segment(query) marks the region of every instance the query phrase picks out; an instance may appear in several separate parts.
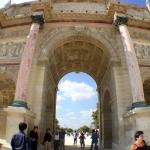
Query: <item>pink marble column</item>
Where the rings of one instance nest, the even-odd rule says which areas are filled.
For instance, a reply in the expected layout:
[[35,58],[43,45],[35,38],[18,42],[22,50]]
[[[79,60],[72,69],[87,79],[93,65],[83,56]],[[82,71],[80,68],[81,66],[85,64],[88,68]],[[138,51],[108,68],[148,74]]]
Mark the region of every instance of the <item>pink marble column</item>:
[[124,50],[126,58],[127,66],[129,74],[130,82],[131,86],[131,90],[133,99],[133,103],[140,101],[144,101],[144,97],[143,86],[140,71],[136,55],[134,48],[134,46],[129,32],[126,24],[128,20],[128,18],[124,16],[115,16],[116,19],[115,22],[119,29],[121,36],[124,47]]
[[35,49],[36,45],[36,43],[39,31],[40,25],[40,24],[44,22],[41,22],[42,18],[42,16],[40,15],[34,16],[32,16],[33,23],[32,23],[29,34],[28,34],[25,47],[23,52],[20,66],[18,74],[17,83],[16,85],[15,100],[14,102],[17,102],[17,106],[19,102],[20,103],[19,106],[28,107],[26,106],[28,105],[24,106],[24,104],[26,104],[27,93],[27,89],[29,78],[29,74],[30,76],[32,62]]
[[146,0],[146,5],[149,11],[150,11],[150,0]]

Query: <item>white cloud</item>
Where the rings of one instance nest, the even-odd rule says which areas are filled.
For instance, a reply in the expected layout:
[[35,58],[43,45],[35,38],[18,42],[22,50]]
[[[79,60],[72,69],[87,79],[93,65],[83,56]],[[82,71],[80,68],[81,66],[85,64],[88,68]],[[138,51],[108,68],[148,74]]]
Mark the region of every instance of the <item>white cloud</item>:
[[88,110],[82,110],[79,112],[69,112],[65,115],[62,116],[64,117],[58,118],[59,122],[62,127],[70,127],[74,129],[76,129],[84,125],[86,125],[90,127],[91,123],[92,123],[92,119],[91,115],[94,110],[95,112],[95,109],[92,109]]
[[92,109],[88,110],[81,110],[80,112],[81,116],[86,118],[87,117],[91,117],[93,111],[97,110],[95,109]]
[[38,0],[11,0],[12,4],[15,4],[28,2],[36,1]]
[[58,105],[56,105],[56,109],[57,111],[62,109],[62,106]]
[[[36,1],[38,0],[11,0],[11,4],[16,4],[28,2]],[[0,8],[4,7],[6,4],[10,2],[10,0],[1,0],[0,3]]]
[[57,97],[57,101],[61,101],[64,100],[64,97],[60,94],[58,92]]
[[76,81],[64,80],[66,81],[62,81],[58,86],[59,89],[58,98],[61,97],[61,100],[65,99],[69,99],[69,98],[73,101],[89,100],[94,96],[96,95],[96,93],[93,87],[88,85],[88,84],[81,82],[83,83],[74,82]]
[[75,112],[70,112],[65,115],[69,116],[75,116]]

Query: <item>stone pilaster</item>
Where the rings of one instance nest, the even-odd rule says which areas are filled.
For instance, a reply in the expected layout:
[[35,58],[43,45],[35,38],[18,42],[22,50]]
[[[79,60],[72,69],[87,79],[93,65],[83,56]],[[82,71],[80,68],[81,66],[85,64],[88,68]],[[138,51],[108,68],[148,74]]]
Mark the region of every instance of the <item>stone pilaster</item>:
[[[128,19],[125,15],[116,13],[114,17],[114,22],[115,24],[118,28],[119,29],[123,44],[124,48],[125,55],[126,59],[127,67],[128,69],[130,82],[131,86],[131,90],[133,101],[133,103],[141,102],[139,104],[145,103],[144,102],[144,97],[143,86],[140,71],[136,55],[133,44],[131,37],[126,24],[128,20]],[[134,106],[136,106],[135,104]]]

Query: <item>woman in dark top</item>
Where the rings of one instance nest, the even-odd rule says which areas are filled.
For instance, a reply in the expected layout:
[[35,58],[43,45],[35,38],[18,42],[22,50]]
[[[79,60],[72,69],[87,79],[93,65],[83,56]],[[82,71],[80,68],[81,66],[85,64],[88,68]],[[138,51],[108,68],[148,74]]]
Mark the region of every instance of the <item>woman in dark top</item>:
[[130,147],[130,150],[148,150],[148,148],[144,140],[144,132],[142,131],[137,131],[135,134],[135,140],[134,144]]
[[52,134],[49,127],[48,129],[47,127],[46,132],[44,136],[43,145],[44,143],[45,150],[51,150],[52,148],[51,144],[52,145],[51,143],[52,139]]

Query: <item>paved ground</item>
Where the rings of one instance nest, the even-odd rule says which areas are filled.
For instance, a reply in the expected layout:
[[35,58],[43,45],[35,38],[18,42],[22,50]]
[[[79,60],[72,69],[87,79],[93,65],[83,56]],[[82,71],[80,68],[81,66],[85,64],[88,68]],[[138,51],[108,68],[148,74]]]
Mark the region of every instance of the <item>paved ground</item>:
[[[71,146],[72,145],[73,147],[73,136],[65,136],[65,145],[70,145]],[[86,136],[85,143],[85,145],[89,147],[91,144],[91,136]],[[78,138],[77,141],[77,147],[80,146],[80,142]]]
[[[72,144],[74,143],[73,136],[67,136],[66,134],[65,139],[65,150],[81,150],[80,146],[80,142],[78,138],[77,140],[77,145]],[[91,141],[90,137],[92,136],[86,136],[85,143],[85,149],[83,150],[89,150],[90,149]],[[44,150],[43,146],[42,144],[39,148],[39,150]]]
[[89,150],[91,148],[86,146],[84,149],[82,149],[78,146],[65,146],[65,150]]
[[[80,142],[78,138],[77,142],[77,145],[75,145],[73,144],[74,140],[73,142],[73,136],[65,136],[65,150],[90,150],[91,140],[91,136],[86,136],[85,143],[85,148],[83,149],[80,148]],[[44,149],[42,146],[38,149],[40,150],[44,150]]]

